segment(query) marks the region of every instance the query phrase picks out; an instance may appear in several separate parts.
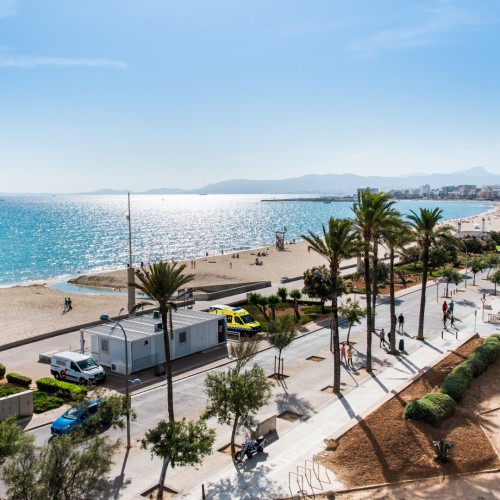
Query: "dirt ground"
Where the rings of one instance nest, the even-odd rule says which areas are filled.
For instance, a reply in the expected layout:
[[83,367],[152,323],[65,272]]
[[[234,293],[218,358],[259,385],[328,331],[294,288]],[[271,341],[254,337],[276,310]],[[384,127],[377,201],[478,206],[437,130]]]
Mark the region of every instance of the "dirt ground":
[[[437,427],[421,422],[404,420],[402,414],[406,403],[438,388],[442,380],[451,369],[465,359],[483,340],[476,338],[459,348],[400,393],[379,408],[340,438],[336,451],[323,451],[321,463],[335,473],[337,479],[345,485],[346,489],[387,483],[398,483],[403,481],[448,476],[500,468],[498,452],[500,445],[499,420],[500,396],[498,392],[498,381],[500,377],[500,359],[482,375],[474,380],[464,399],[458,404],[455,414]],[[453,444],[449,461],[443,465],[436,461],[431,442],[442,437]],[[408,498],[412,496],[405,485],[394,498]],[[350,493],[347,498],[362,498],[356,494]],[[385,497],[382,493],[377,498]],[[372,490],[374,499],[376,492]]]

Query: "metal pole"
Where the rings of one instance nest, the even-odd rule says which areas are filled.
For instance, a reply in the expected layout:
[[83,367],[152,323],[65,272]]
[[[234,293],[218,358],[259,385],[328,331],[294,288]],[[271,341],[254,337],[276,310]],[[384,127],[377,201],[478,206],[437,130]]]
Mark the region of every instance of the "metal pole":
[[128,351],[128,345],[127,336],[125,330],[122,325],[118,322],[114,320],[110,319],[108,315],[101,315],[100,319],[117,325],[122,330],[125,342],[125,360],[126,382],[126,417],[127,439],[127,448],[131,448],[130,427],[130,408],[129,385],[129,374]]
[[132,235],[131,220],[130,197],[130,191],[128,194],[128,214],[127,216],[129,232],[128,238],[129,250],[129,262],[127,271],[128,287],[128,312],[130,317],[135,315],[135,311],[134,307],[135,303],[135,286],[133,285],[135,282],[135,278],[133,266],[132,253]]

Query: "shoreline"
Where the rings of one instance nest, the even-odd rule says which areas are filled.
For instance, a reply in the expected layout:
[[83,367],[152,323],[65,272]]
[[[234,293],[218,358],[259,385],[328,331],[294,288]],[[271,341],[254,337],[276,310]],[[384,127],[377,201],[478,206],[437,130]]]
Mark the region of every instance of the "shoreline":
[[[67,275],[56,277],[6,285],[0,285],[0,291],[7,290],[18,287],[42,286],[50,289],[52,285],[63,284],[68,284],[78,288],[87,287],[92,290],[87,294],[99,295],[99,288],[105,294],[118,289],[127,289],[127,280],[120,275],[127,273],[124,267],[96,272],[91,271],[87,274]],[[491,201],[492,208],[486,211],[476,215],[465,217],[444,220],[439,223],[452,225],[453,229],[458,230],[455,226],[459,221],[464,225],[472,221],[474,226],[481,225],[483,217],[491,225],[491,216],[500,217],[500,201]],[[190,269],[190,262],[214,261],[218,263],[220,259],[228,257],[227,253],[219,253],[188,260],[180,260],[175,262],[187,264],[185,272],[197,274],[195,269]],[[229,257],[234,254],[245,255],[257,253],[275,248],[274,243],[266,246],[257,247],[229,253]],[[462,227],[462,232],[479,231],[473,227]],[[497,229],[489,227],[487,222],[486,227],[487,232],[494,230],[500,231],[500,222]],[[82,295],[86,292],[79,292],[75,290],[62,292]],[[296,240],[295,245],[304,245],[304,240]],[[467,203],[474,203],[478,200],[462,200]],[[456,202],[456,200],[439,200],[445,202]],[[209,284],[202,279],[202,286]]]
[[[120,316],[127,308],[128,295],[124,293],[76,293],[48,288],[47,283],[59,280],[44,280],[42,284],[16,285],[0,289],[0,316],[3,326],[0,345],[31,338],[53,331],[66,329],[98,320],[100,314],[107,314],[111,317]],[[280,284],[280,279],[286,277],[291,278],[302,276],[304,271],[314,266],[325,264],[325,260],[313,251],[307,252],[307,242],[301,241],[294,244],[285,244],[285,251],[277,251],[274,245],[238,252],[240,258],[232,257],[233,253],[214,255],[186,262],[186,273],[195,275],[195,279],[188,285],[194,288],[226,284],[238,284],[259,281],[270,281],[275,285]],[[487,231],[500,231],[500,205],[497,204],[492,211],[462,219],[462,229],[465,233],[485,219]],[[115,271],[86,277],[79,279],[92,281],[92,285],[127,286],[126,268]],[[63,314],[64,298],[69,296],[72,300],[74,308],[70,311]],[[457,221],[442,221],[449,224],[456,229]],[[257,254],[263,250],[269,255],[258,257]],[[257,257],[263,265],[254,265]],[[298,282],[292,288],[300,288],[302,284]]]

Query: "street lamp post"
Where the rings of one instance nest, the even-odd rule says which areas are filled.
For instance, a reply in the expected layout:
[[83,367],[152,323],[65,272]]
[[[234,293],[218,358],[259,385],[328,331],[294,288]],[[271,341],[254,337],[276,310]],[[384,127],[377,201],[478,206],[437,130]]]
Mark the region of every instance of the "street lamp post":
[[468,263],[468,253],[467,248],[465,244],[462,240],[460,240],[465,250],[465,288],[467,288],[467,281]]
[[122,325],[118,322],[111,319],[107,314],[103,314],[99,317],[102,321],[106,321],[117,325],[122,330],[125,342],[125,360],[126,382],[126,417],[127,439],[127,448],[131,448],[130,429],[130,409],[129,386],[129,374],[128,351],[128,345],[127,336],[125,330]]

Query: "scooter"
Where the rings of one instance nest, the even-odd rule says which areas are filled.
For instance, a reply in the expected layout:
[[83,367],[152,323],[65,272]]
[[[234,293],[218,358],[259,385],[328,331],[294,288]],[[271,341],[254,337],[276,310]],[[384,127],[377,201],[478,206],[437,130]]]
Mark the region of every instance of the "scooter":
[[254,455],[258,453],[263,452],[265,444],[268,444],[268,440],[265,439],[264,436],[259,436],[256,440],[248,439],[244,441],[241,448],[235,455],[235,459],[238,464],[242,464],[245,454],[249,460]]

